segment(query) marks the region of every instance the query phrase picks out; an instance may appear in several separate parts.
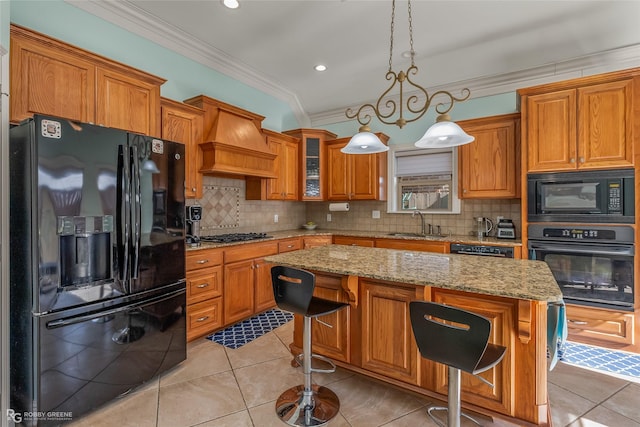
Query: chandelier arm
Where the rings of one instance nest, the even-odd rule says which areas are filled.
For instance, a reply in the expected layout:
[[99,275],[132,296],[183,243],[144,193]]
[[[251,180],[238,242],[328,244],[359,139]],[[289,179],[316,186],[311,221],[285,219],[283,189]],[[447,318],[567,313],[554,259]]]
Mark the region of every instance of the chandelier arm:
[[[432,100],[438,96],[443,96],[449,99],[447,101],[440,102],[436,104],[435,111],[439,114],[447,114],[454,106],[455,102],[459,102],[464,101],[470,97],[470,91],[467,87],[461,90],[462,95],[460,97],[456,97],[448,91],[442,90],[436,92],[431,95]],[[446,107],[446,110],[441,108]]]
[[363,110],[369,108],[375,112],[375,107],[371,104],[364,104],[358,108],[355,112],[352,108],[348,108],[345,113],[346,117],[350,119],[355,119],[363,126],[368,125],[371,121],[372,118],[370,114],[364,113],[363,115]]

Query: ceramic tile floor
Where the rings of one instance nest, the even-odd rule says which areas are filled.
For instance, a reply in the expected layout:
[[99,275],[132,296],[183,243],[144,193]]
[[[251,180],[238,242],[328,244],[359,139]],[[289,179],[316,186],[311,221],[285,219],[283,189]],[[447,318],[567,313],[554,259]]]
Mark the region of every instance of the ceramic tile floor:
[[[301,371],[290,366],[291,359],[287,346],[291,341],[294,322],[290,322],[237,349],[229,349],[203,338],[189,344],[187,361],[128,395],[110,403],[88,415],[71,423],[71,427],[175,427],[186,426],[213,427],[280,427],[286,425],[276,418],[274,411],[275,398],[285,389],[302,381]],[[549,374],[548,388],[552,406],[553,427],[592,427],[601,426],[620,427],[640,426],[640,382],[633,382],[572,366],[561,362]],[[333,427],[399,427],[436,426],[426,416],[426,407],[430,405],[429,399],[401,391],[338,368],[335,374],[314,374],[314,381],[323,385],[329,385],[342,401],[339,415],[327,425]],[[481,419],[482,425],[506,427],[504,423],[489,423]]]

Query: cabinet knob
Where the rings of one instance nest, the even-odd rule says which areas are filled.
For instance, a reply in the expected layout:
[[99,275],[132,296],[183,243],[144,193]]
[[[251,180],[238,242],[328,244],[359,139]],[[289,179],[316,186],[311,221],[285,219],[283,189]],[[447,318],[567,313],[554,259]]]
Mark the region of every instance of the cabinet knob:
[[202,259],[204,260],[199,260],[195,263],[200,264],[204,264],[209,262],[209,260],[207,259]]
[[468,190],[467,189],[463,189],[463,193],[467,193]]
[[208,319],[210,317],[208,316],[205,316],[201,317],[195,320],[198,322],[202,322]]
[[571,157],[569,161],[571,162],[569,163],[575,163],[575,158]]
[[195,286],[198,288],[205,288],[209,286],[209,283],[204,283],[199,285]]
[[568,319],[568,322],[573,324],[580,325],[586,325],[589,323],[586,321],[582,321],[570,319]]
[[192,192],[196,193],[194,192],[196,192],[196,188],[194,187],[192,187]]
[[579,160],[580,163],[585,163],[585,159],[584,157],[580,157]]

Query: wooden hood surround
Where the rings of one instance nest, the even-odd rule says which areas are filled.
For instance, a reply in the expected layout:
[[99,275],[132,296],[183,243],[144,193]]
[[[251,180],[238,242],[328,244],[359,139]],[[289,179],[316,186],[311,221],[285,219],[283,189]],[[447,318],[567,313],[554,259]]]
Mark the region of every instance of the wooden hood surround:
[[203,162],[200,172],[205,174],[236,175],[270,178],[275,178],[275,163],[276,155],[270,149],[261,131],[261,123],[264,117],[200,94],[199,96],[183,101],[187,104],[195,106],[205,111],[203,129],[204,140],[201,144]]

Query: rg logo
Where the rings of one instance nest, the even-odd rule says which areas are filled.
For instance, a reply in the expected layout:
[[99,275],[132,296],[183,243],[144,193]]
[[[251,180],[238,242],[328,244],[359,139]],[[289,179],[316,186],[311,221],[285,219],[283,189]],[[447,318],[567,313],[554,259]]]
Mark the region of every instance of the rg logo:
[[7,419],[12,421],[17,424],[21,423],[22,421],[22,416],[20,413],[16,413],[13,409],[7,409]]

